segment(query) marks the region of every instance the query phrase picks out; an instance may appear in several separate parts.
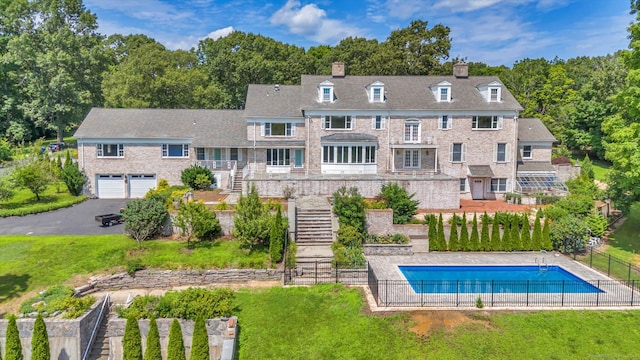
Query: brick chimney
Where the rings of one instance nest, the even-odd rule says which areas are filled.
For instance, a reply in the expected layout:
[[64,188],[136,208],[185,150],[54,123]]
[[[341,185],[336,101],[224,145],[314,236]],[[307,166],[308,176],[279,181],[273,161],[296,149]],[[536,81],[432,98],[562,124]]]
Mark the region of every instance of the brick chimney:
[[460,62],[453,65],[453,75],[457,78],[468,78],[468,64],[466,63]]
[[342,62],[333,62],[332,65],[332,77],[345,77],[345,64]]

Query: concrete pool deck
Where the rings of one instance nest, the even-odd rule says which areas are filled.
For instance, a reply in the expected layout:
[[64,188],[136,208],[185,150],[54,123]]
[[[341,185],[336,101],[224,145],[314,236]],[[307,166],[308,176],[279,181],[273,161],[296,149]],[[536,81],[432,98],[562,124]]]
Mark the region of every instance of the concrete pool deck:
[[[623,282],[612,279],[601,273],[567,257],[551,252],[544,253],[536,252],[477,253],[469,252],[438,253],[434,252],[409,256],[366,256],[370,267],[378,280],[378,286],[371,289],[372,299],[376,299],[371,305],[388,310],[394,307],[441,308],[475,308],[477,299],[481,298],[486,308],[571,308],[598,308],[611,307],[638,308],[640,304],[640,293],[637,284],[634,290]],[[559,266],[602,290],[604,292],[590,293],[573,293],[569,292],[557,293],[514,293],[494,291],[479,293],[416,293],[399,270],[398,265],[535,265],[542,260],[549,266]]]

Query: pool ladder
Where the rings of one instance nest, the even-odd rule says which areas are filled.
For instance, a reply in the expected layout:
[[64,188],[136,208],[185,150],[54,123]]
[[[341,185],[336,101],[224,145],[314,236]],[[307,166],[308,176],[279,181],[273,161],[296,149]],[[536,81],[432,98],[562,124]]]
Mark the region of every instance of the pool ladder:
[[548,271],[548,265],[544,256],[540,258],[536,257],[535,260],[535,262],[538,266],[538,270],[541,271]]

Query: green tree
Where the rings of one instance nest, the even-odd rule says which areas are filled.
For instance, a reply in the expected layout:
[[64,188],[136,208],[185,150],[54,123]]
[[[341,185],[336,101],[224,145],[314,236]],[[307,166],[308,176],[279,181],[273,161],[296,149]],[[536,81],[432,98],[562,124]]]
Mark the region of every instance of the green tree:
[[524,250],[524,249],[520,233],[520,217],[516,214],[511,214],[511,227],[510,232],[511,230],[510,239],[512,244],[513,250],[518,251]]
[[437,229],[437,238],[439,246],[439,250],[441,251],[445,251],[448,249],[448,245],[445,239],[445,237],[443,219],[442,213],[440,213],[438,218]]
[[367,264],[362,251],[362,246],[364,239],[364,234],[360,232],[353,226],[345,225],[347,226],[341,226],[338,230],[336,242],[334,242],[331,246],[334,256],[334,264],[343,267],[347,266],[352,267],[362,266]]
[[[477,215],[475,212],[474,214],[471,227],[471,232],[469,244],[469,247],[471,251],[477,251],[482,250],[481,245],[479,238],[478,229]],[[488,239],[488,235],[487,233],[487,237]]]
[[428,231],[429,247],[429,251],[438,251],[440,250],[439,243],[437,239],[437,220],[434,214],[430,214],[427,216],[428,220]]
[[123,213],[125,221],[125,232],[138,242],[138,247],[142,248],[142,241],[147,240],[158,234],[162,231],[163,226],[168,214],[166,208],[161,200],[150,198],[134,199],[128,203]]
[[31,360],[50,360],[51,358],[48,335],[47,332],[46,325],[40,313],[39,312],[35,320],[34,327],[31,342]]
[[480,242],[481,246],[481,250],[485,251],[489,251],[493,249],[491,249],[491,245],[489,233],[489,217],[487,213],[485,212],[482,216],[481,220],[482,224]]
[[181,174],[181,181],[186,185],[194,189],[199,190],[204,190],[208,188],[215,180],[213,174],[209,168],[203,167],[196,164],[183,170]]
[[534,250],[533,245],[533,243],[531,237],[531,231],[528,214],[524,213],[522,215],[522,232],[521,237],[523,249],[529,251]]
[[47,187],[52,181],[52,177],[48,168],[48,164],[46,164],[42,161],[33,161],[25,165],[17,167],[14,171],[13,176],[17,186],[28,189],[36,196],[37,201],[41,200],[40,195],[45,191]]
[[6,331],[5,350],[5,360],[22,360],[23,358],[22,347],[19,336],[19,332],[16,320],[16,317],[12,315],[9,318]]
[[333,193],[333,211],[338,218],[340,226],[347,225],[355,227],[359,232],[364,234],[366,231],[366,219],[364,198],[361,196],[356,187],[347,188],[343,186]]
[[60,174],[60,178],[65,184],[71,195],[76,196],[81,195],[85,184],[87,179],[84,173],[80,171],[77,163],[70,163],[64,165]]
[[0,201],[4,201],[10,199],[13,195],[15,191],[14,186],[10,180],[9,182],[9,178],[10,177],[6,176],[4,177],[0,177]]
[[492,226],[490,244],[490,250],[493,251],[498,251],[503,250],[499,228],[499,224],[497,220],[496,216],[494,216]]
[[460,249],[463,251],[468,251],[472,250],[471,247],[469,239],[468,228],[467,229],[468,224],[467,223],[466,212],[464,212],[462,218],[461,222],[460,241]]
[[544,224],[542,232],[542,249],[549,250],[553,250],[553,245],[551,241],[550,234],[550,225],[549,221],[545,216],[544,223]]
[[167,355],[167,360],[186,360],[186,353],[183,340],[183,336],[181,326],[178,320],[175,318],[172,322],[170,329],[169,336]]
[[586,248],[586,240],[588,237],[588,226],[584,219],[573,215],[568,215],[554,222],[550,227],[550,239],[554,249],[558,249],[564,253],[568,253],[576,251],[581,252]]
[[269,233],[271,221],[271,216],[265,210],[261,202],[256,188],[254,184],[247,184],[247,196],[241,195],[238,201],[234,218],[234,223],[233,234],[243,242],[243,244],[251,250],[259,243],[264,243],[268,246]]
[[152,317],[149,324],[149,331],[147,335],[146,342],[146,349],[144,355],[144,360],[162,360],[160,340],[158,328],[156,318]]
[[385,203],[387,207],[393,209],[393,224],[407,224],[417,212],[419,201],[413,199],[414,194],[409,195],[405,188],[401,187],[396,183],[387,183],[382,186],[380,193],[380,197]]
[[510,221],[506,221],[504,225],[503,226],[503,232],[501,242],[501,246],[502,246],[501,250],[506,251],[513,251],[513,243],[511,237]]
[[123,360],[142,360],[142,351],[141,336],[139,328],[137,319],[132,316],[128,316],[123,337]]
[[283,252],[284,248],[284,242],[285,230],[283,224],[281,209],[282,208],[278,207],[276,214],[272,222],[269,235],[270,243],[269,251],[272,263],[279,263],[282,259]]
[[210,360],[209,347],[208,336],[204,318],[202,316],[198,316],[195,321],[194,326],[192,341],[191,351],[190,356],[190,360]]
[[174,225],[181,229],[181,235],[187,237],[187,246],[190,247],[190,243],[193,238],[200,240],[211,240],[220,234],[221,228],[220,221],[216,218],[216,214],[210,210],[204,203],[198,202],[189,202],[181,205],[175,217]]
[[451,225],[450,234],[448,243],[448,247],[450,251],[459,251],[460,249],[460,244],[458,235],[457,224],[457,215],[453,214]]
[[540,222],[541,220],[541,213],[539,210],[536,214],[536,218],[534,223],[534,227],[532,237],[532,250],[537,251],[543,249],[542,246],[542,227]]

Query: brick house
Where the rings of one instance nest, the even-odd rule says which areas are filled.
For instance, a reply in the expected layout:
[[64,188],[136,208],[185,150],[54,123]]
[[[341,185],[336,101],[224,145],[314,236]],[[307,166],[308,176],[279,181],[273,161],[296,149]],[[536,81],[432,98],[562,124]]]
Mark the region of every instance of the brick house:
[[564,185],[557,181],[551,162],[551,146],[555,139],[539,119],[519,119],[520,105],[497,77],[469,77],[466,63],[454,65],[454,76],[346,76],[343,63],[334,63],[331,75],[302,75],[301,85],[249,85],[245,110],[96,109],[92,109],[75,134],[78,140],[79,162],[89,179],[87,191],[100,197],[139,197],[161,179],[179,184],[181,170],[195,163],[212,168],[219,187],[240,190],[247,181],[254,183],[262,196],[282,196],[284,187],[295,189],[295,195],[319,194],[329,195],[342,186],[356,186],[365,197],[375,197],[384,183],[393,181],[403,186],[419,200],[421,208],[458,209],[460,199],[500,199],[508,192],[543,192],[555,187],[562,190]]

